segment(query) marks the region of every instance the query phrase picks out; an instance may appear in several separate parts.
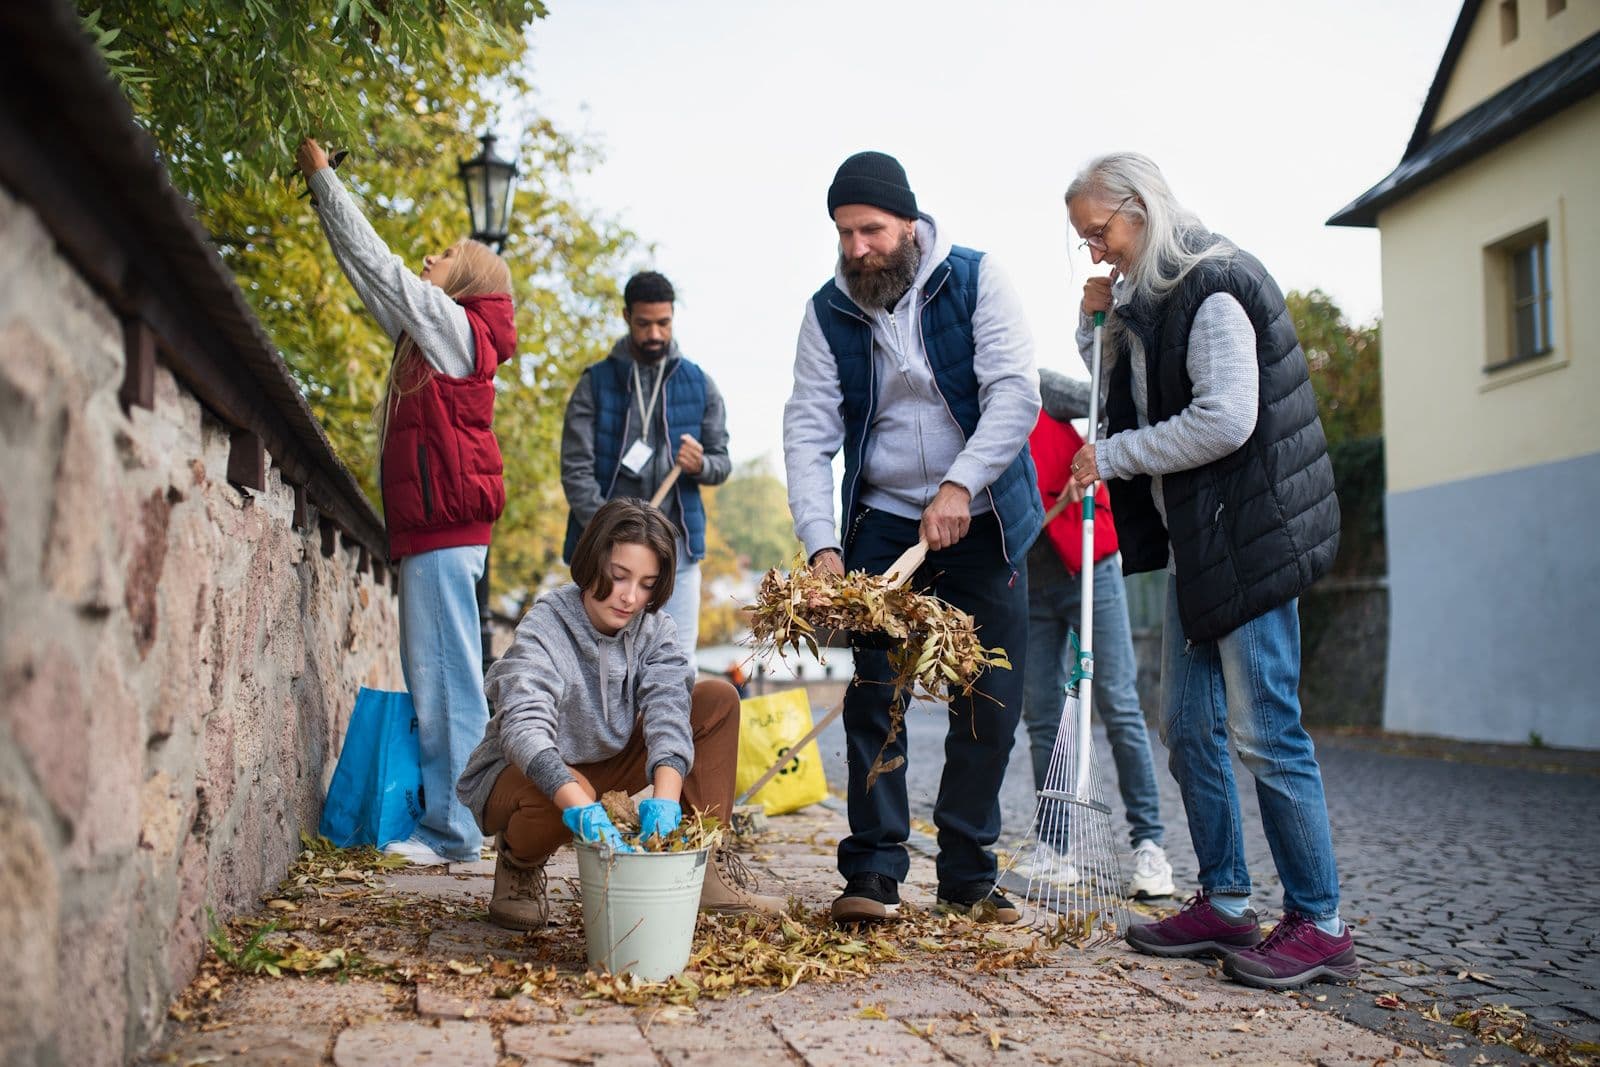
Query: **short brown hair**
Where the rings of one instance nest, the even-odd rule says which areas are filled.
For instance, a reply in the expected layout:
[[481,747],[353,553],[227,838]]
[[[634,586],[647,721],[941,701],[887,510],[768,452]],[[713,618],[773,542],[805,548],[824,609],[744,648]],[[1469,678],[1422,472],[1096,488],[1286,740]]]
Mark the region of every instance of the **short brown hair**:
[[605,563],[609,561],[612,550],[617,544],[640,544],[654,551],[660,563],[660,572],[646,608],[647,613],[656,611],[669,600],[673,592],[676,564],[676,539],[672,526],[658,508],[637,499],[621,498],[609,501],[599,509],[584,529],[573,552],[571,570],[574,581],[584,590],[603,600],[611,595],[613,582]]

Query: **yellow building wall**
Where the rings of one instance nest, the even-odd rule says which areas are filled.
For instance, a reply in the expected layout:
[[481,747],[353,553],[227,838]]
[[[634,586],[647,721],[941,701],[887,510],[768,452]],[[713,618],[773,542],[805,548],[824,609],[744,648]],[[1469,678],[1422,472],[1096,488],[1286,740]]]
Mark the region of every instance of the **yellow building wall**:
[[1483,0],[1459,57],[1430,132],[1438,130],[1506,85],[1600,31],[1600,0],[1566,0],[1565,10],[1547,16],[1547,0],[1515,0],[1518,12],[1518,36],[1510,43],[1502,43],[1501,16],[1502,0]]
[[[1383,394],[1389,493],[1600,452],[1600,98],[1597,94],[1381,212],[1380,219],[1383,288]],[[1549,223],[1553,352],[1536,360],[1488,375],[1490,314],[1485,247],[1542,221]]]

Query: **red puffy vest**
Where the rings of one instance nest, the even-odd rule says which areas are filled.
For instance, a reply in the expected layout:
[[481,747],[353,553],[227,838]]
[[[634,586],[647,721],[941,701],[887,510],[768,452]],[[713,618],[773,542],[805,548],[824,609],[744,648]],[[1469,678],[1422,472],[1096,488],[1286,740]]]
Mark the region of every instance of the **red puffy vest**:
[[[1042,411],[1030,436],[1029,445],[1037,471],[1038,485],[1044,507],[1048,511],[1068,483],[1071,460],[1085,442],[1069,423],[1058,421]],[[1070,573],[1077,574],[1082,567],[1082,504],[1071,504],[1045,527],[1045,534]],[[1110,509],[1109,494],[1103,481],[1095,486],[1094,558],[1097,562],[1117,552],[1118,543]]]
[[461,298],[473,336],[476,365],[470,376],[458,379],[437,373],[423,360],[415,360],[412,380],[402,383],[402,396],[391,413],[381,464],[381,489],[392,558],[396,559],[436,549],[489,544],[492,526],[505,507],[502,458],[492,426],[495,395],[494,376],[498,367],[515,353],[516,339],[512,302],[506,294]]

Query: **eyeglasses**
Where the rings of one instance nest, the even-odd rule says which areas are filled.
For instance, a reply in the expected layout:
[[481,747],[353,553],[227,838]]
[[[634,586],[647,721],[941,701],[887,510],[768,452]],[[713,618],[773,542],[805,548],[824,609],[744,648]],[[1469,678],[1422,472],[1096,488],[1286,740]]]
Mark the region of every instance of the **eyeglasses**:
[[1133,199],[1132,193],[1121,202],[1104,223],[1091,235],[1085,238],[1079,245],[1080,249],[1092,249],[1102,252],[1108,251],[1103,236],[1109,226],[1129,200]]

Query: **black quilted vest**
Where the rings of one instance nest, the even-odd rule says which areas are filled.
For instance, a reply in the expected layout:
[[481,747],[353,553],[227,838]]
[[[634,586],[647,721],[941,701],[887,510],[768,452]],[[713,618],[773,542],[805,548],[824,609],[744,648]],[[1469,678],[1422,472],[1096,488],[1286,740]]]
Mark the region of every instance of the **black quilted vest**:
[[[1186,361],[1190,328],[1200,304],[1213,293],[1229,292],[1246,310],[1255,332],[1259,379],[1258,418],[1251,437],[1234,453],[1200,467],[1163,476],[1166,527],[1154,506],[1149,476],[1109,482],[1126,574],[1165,568],[1171,544],[1181,622],[1188,641],[1212,641],[1297,596],[1331,568],[1338,548],[1340,517],[1332,469],[1305,358],[1279,287],[1257,259],[1241,251],[1197,266],[1164,300],[1152,306],[1122,306],[1115,311],[1124,326],[1140,339],[1147,357],[1147,415],[1152,425],[1179,414],[1193,399]],[[1109,376],[1107,402],[1109,434],[1137,428],[1129,354],[1124,342]]]

